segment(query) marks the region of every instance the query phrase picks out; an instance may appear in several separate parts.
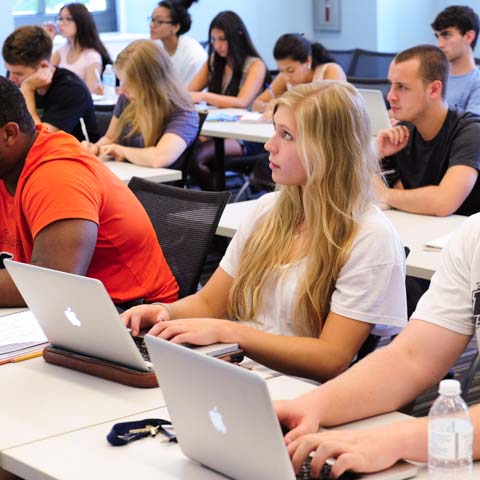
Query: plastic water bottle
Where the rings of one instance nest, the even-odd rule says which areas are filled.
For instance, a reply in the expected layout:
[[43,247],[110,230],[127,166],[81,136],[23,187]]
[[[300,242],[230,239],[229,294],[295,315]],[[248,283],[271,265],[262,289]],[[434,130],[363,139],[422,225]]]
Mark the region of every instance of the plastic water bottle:
[[435,400],[429,412],[428,433],[428,461],[429,479],[442,480],[458,480],[471,479],[472,461],[473,428],[467,405],[460,395],[461,391],[460,384],[457,380],[444,380],[440,382],[439,389],[440,396]]
[[106,64],[102,77],[104,88],[104,98],[114,100],[116,95],[115,96],[116,76],[112,64]]

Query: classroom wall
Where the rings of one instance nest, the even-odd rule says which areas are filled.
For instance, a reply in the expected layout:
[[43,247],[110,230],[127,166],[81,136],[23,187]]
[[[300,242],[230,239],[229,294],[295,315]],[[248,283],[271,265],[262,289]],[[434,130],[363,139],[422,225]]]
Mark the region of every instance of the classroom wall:
[[[13,18],[12,16],[7,14],[8,15],[2,15],[2,19],[0,22],[0,45],[2,45],[5,39],[12,31],[14,27]],[[13,0],[2,0],[2,7],[5,12],[9,12],[13,7]],[[3,61],[0,61],[0,75],[4,75],[6,72],[4,66]]]
[[[311,0],[299,0],[292,10],[292,0],[199,0],[198,4],[193,4],[190,10],[192,17],[192,28],[188,34],[200,41],[207,40],[208,34],[208,27],[213,17],[219,12],[225,10],[234,10],[244,21],[254,42],[260,53],[270,67],[274,68],[274,62],[272,54],[273,46],[277,38],[285,32],[303,32],[309,38],[313,38],[313,4]],[[134,9],[128,8],[128,16],[124,25],[125,31],[133,33],[143,33],[148,34],[148,24],[146,19],[151,13],[157,2],[150,0],[136,0]],[[117,0],[117,7],[121,9],[132,0]],[[273,17],[275,21],[268,21]]]

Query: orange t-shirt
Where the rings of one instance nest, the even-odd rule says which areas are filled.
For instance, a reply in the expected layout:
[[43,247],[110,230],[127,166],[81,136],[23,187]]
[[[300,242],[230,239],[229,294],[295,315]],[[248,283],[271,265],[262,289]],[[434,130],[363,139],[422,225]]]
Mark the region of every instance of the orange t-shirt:
[[135,196],[122,181],[109,171],[107,167],[83,150],[75,138],[63,132],[50,133],[39,124],[37,137],[28,154],[13,198],[6,191],[4,183],[0,181],[0,255],[12,254],[17,261],[30,262],[35,237],[46,226],[56,221],[67,219],[86,219],[98,224],[98,234],[95,249],[86,275],[101,280],[115,303],[120,303],[144,297],[147,302],[160,301],[171,302],[178,298],[178,286],[160,248],[156,235],[147,214]]

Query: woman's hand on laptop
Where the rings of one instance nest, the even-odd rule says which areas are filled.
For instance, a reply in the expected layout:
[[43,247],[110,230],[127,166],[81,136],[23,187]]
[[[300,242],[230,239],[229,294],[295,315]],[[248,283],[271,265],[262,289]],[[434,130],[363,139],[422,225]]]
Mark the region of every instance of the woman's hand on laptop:
[[148,305],[141,305],[130,308],[121,314],[121,318],[125,325],[125,326],[130,328],[132,336],[138,336],[141,329],[150,328],[160,322],[169,320],[169,313],[167,309],[164,305],[154,304]]
[[227,320],[208,318],[196,318],[192,319],[182,319],[156,323],[148,333],[176,343],[187,343],[195,345],[210,345],[216,343],[238,343],[234,332],[235,328],[234,322]]
[[335,479],[347,470],[365,473],[378,471],[388,468],[401,458],[401,446],[406,441],[397,437],[395,426],[388,425],[377,429],[353,431],[323,431],[318,433],[303,435],[288,445],[288,449],[295,472],[299,472],[302,465],[309,455],[315,452],[311,462],[312,472],[312,478],[317,478],[325,462],[330,458],[337,459],[331,469]]

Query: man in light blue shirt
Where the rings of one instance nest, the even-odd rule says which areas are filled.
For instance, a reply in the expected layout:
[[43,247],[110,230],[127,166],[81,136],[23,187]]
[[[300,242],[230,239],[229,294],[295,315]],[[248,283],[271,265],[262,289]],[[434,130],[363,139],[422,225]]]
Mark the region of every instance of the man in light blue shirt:
[[439,13],[431,25],[437,39],[437,45],[446,55],[450,65],[450,72],[447,89],[447,102],[451,108],[456,108],[480,114],[480,72],[475,64],[473,51],[478,38],[480,24],[478,15],[468,6],[450,6]]

